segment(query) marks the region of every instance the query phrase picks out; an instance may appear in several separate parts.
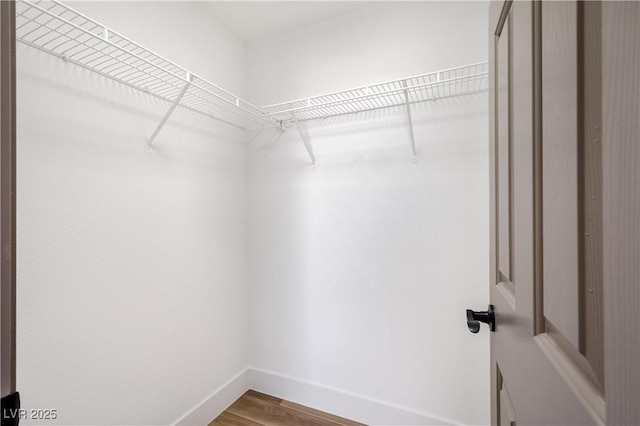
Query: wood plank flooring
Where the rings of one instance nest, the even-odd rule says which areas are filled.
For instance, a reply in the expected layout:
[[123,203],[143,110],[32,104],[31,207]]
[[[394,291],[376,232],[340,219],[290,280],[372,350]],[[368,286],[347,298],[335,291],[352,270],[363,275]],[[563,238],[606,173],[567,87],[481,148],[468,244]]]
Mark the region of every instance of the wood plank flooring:
[[208,425],[211,426],[337,426],[365,426],[362,424],[288,401],[251,390],[249,390]]

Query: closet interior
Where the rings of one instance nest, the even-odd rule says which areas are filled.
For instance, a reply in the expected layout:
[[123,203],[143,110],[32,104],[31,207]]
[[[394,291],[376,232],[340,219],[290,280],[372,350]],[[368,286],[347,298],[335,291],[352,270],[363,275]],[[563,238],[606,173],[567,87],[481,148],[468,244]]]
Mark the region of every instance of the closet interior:
[[[201,424],[212,419],[249,388],[367,424],[432,424],[481,423],[488,420],[488,396],[477,396],[488,383],[488,334],[470,342],[480,356],[465,364],[469,337],[462,307],[487,304],[486,273],[488,261],[487,66],[486,2],[371,2],[255,40],[234,33],[232,14],[244,6],[248,22],[270,3],[144,2],[62,2],[55,0],[18,0],[15,7],[18,48],[18,94],[19,235],[20,325],[18,378],[25,406],[57,406],[60,424]],[[272,2],[273,13],[292,17],[305,3]],[[462,383],[453,377],[459,372],[470,378]],[[333,8],[312,1],[308,7]]]

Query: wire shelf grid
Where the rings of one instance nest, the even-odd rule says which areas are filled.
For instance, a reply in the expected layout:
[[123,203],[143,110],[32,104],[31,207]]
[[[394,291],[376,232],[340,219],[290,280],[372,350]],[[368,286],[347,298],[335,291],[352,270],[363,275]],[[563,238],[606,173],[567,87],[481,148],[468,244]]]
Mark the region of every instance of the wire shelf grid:
[[268,116],[273,117],[277,120],[297,120],[302,121],[355,113],[452,97],[484,92],[488,90],[488,62],[478,63],[391,81],[313,97],[266,106],[262,108]]
[[186,69],[170,61],[56,0],[19,0],[16,5],[16,36],[19,41],[111,79],[169,102],[173,102],[182,94],[178,105],[243,129],[276,125],[277,123],[256,106],[202,78],[189,73]]
[[249,129],[279,126],[283,122],[308,120],[361,112],[488,91],[488,63],[483,62],[323,95],[281,103],[259,108],[180,66],[56,0],[18,0],[16,6],[16,36],[19,41],[101,75],[169,102],[243,129]]

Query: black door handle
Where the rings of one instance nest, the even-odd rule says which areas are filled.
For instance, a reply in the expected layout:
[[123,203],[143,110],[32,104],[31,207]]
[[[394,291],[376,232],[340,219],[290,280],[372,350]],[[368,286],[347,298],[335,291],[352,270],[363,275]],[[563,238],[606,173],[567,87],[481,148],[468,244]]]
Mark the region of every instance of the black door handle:
[[489,305],[487,311],[475,311],[467,309],[466,311],[467,319],[467,324],[470,331],[475,334],[479,332],[480,328],[480,321],[488,324],[492,332],[495,331],[495,318],[494,309],[493,305]]

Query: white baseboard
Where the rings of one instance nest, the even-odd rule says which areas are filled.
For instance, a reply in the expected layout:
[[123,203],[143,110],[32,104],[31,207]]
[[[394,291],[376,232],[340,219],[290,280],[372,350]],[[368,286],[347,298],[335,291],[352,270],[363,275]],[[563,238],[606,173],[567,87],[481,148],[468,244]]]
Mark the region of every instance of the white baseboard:
[[364,396],[287,376],[257,368],[249,368],[249,384],[251,389],[284,399],[332,414],[370,425],[453,425],[457,423],[452,420],[389,403]]
[[193,408],[179,419],[172,424],[174,425],[196,425],[200,426],[208,424],[248,390],[250,389],[249,380],[249,370],[245,369],[236,375],[227,382],[221,386],[208,397]]
[[454,425],[459,423],[449,419],[353,393],[261,369],[249,367],[236,375],[175,422],[172,425],[206,425],[221,413],[245,392],[251,389],[339,416],[370,425]]

